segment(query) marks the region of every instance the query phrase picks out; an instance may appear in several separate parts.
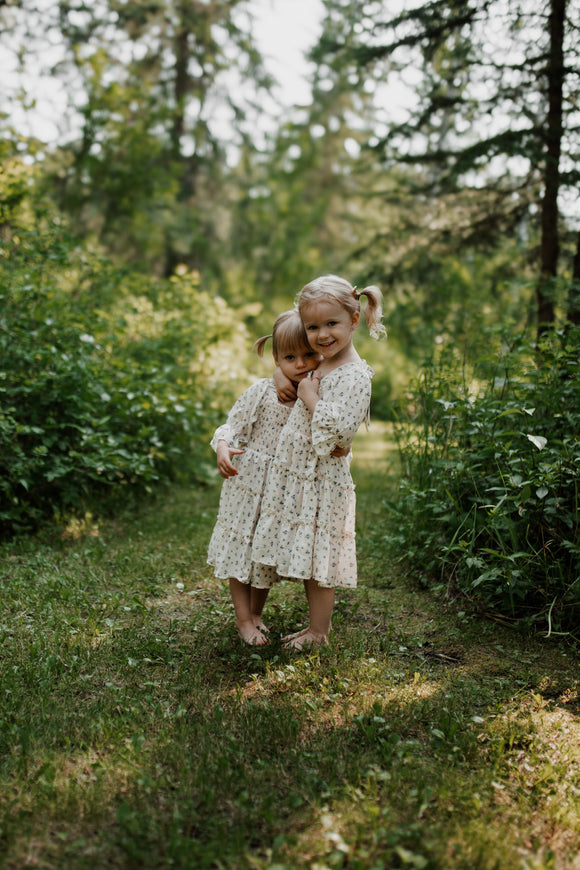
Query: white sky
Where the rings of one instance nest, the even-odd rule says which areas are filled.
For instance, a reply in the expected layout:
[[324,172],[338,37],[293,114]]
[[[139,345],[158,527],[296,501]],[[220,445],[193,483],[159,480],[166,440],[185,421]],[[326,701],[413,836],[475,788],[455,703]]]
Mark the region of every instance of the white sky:
[[[310,95],[308,76],[310,70],[304,55],[317,39],[324,9],[322,0],[251,0],[247,8],[254,20],[252,32],[267,68],[277,80],[272,110],[308,102]],[[25,114],[14,102],[10,107],[12,123],[25,135],[36,136],[43,141],[55,141],[71,133],[61,125],[68,100],[64,83],[53,77],[40,74],[23,77],[15,71],[15,58],[4,53],[0,61],[0,74],[5,91],[14,93],[20,88],[27,91],[32,105]],[[49,65],[58,60],[59,50],[57,46],[53,52],[45,47],[43,56],[39,60],[39,65]],[[45,3],[53,0],[41,0]]]
[[308,67],[304,55],[317,39],[324,9],[321,0],[254,0],[250,7],[256,18],[254,34],[267,66],[279,82],[279,100],[287,105],[295,105],[308,100],[310,93],[306,78]]
[[[277,81],[273,100],[264,99],[261,114],[256,117],[256,132],[275,129],[274,117],[284,108],[308,103],[310,98],[309,77],[313,72],[304,55],[314,44],[319,34],[324,8],[322,0],[250,0],[246,8],[253,19],[252,32],[266,66]],[[27,91],[31,106],[27,113],[17,111],[17,103],[9,106],[12,123],[25,135],[31,135],[48,142],[70,139],[70,113],[64,114],[68,101],[64,83],[42,73],[22,79],[14,70],[15,58],[4,52],[0,58],[0,75],[4,93],[15,93],[19,87]],[[407,91],[407,97],[401,87],[390,81],[385,104],[391,120],[399,110],[407,110],[413,97],[413,91]],[[45,48],[38,66],[48,66],[58,59],[58,45],[53,50]],[[227,140],[230,121],[226,115],[221,120],[219,108],[213,122],[218,122],[218,132]],[[578,202],[565,204],[563,191],[562,202],[565,212],[578,214]],[[39,0],[39,5],[45,4],[50,7],[54,0]],[[389,0],[399,4],[400,0]]]

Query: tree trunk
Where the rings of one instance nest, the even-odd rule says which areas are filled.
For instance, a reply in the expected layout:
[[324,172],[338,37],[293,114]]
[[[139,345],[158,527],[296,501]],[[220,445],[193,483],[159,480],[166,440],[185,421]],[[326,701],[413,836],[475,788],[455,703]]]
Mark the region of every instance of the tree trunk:
[[567,316],[567,320],[570,325],[576,326],[580,326],[580,230],[577,237],[577,245],[573,263],[572,278],[568,295]]
[[[172,123],[170,133],[171,153],[179,186],[176,202],[183,203],[193,194],[193,178],[188,175],[188,167],[189,161],[184,158],[182,151],[182,138],[186,132],[185,115],[187,101],[191,88],[191,78],[189,72],[192,48],[195,38],[190,25],[188,3],[177,3],[176,12],[178,19],[177,27],[173,41],[174,62],[173,93],[174,102]],[[175,268],[183,258],[176,250],[170,229],[164,228],[165,252],[164,274],[166,278],[172,275]]]
[[564,73],[564,58],[563,49],[566,0],[551,0],[549,25],[550,31],[550,49],[547,68],[548,102],[548,110],[546,136],[546,159],[541,219],[541,250],[540,275],[536,288],[537,316],[537,337],[541,337],[554,322],[554,286],[557,273],[559,250],[558,221],[558,195],[560,175],[559,169],[562,133],[562,100]]
[[171,139],[173,156],[177,161],[181,156],[181,140],[185,130],[185,107],[189,91],[190,80],[188,70],[188,66],[190,59],[190,43],[191,33],[183,14],[180,17],[179,27],[174,39],[174,54],[175,58],[173,87],[174,93],[174,99],[173,120],[171,132]]

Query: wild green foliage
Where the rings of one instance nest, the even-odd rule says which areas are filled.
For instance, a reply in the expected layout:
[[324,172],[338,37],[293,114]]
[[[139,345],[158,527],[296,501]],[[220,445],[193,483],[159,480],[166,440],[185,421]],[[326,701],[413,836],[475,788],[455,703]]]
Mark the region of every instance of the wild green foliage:
[[302,585],[288,583],[271,591],[265,614],[272,640],[268,646],[254,651],[239,642],[226,583],[215,580],[204,561],[220,488],[176,487],[111,521],[72,523],[65,537],[23,537],[1,546],[3,611],[0,626],[0,863],[5,867],[96,868],[254,870],[318,867],[387,870],[396,867],[448,870],[572,867],[580,828],[577,793],[579,724],[577,664],[566,648],[512,634],[491,623],[451,612],[443,599],[413,588],[385,557],[384,543],[368,534],[368,525],[379,529],[384,510],[377,498],[377,469],[386,486],[384,456],[362,436],[361,452],[369,455],[363,474],[356,473],[360,512],[360,588],[338,596],[330,648],[299,657],[283,650],[280,635],[300,625],[306,607]]
[[40,231],[24,227],[4,246],[1,270],[0,317],[0,528],[4,531],[25,530],[63,511],[80,510],[113,488],[117,497],[127,487],[140,488],[182,474],[203,477],[208,435],[230,402],[237,377],[242,376],[246,332],[240,317],[222,299],[201,289],[199,275],[183,269],[170,280],[158,280],[113,265],[54,227],[45,224]]
[[522,339],[479,361],[470,376],[450,354],[426,366],[414,392],[411,421],[401,425],[399,433],[403,476],[397,500],[390,505],[396,529],[392,543],[405,554],[415,573],[431,584],[448,583],[475,602],[510,617],[525,617],[548,632],[576,632],[580,613],[579,537],[580,383],[578,376],[580,337],[577,329],[549,336],[537,352]]
[[[0,120],[4,132],[0,197],[0,531],[28,530],[52,516],[83,511],[109,492],[114,498],[181,475],[204,476],[208,435],[224,414],[246,373],[244,321],[262,311],[256,334],[269,332],[273,316],[289,306],[298,288],[315,274],[338,270],[357,284],[376,283],[384,290],[389,343],[371,344],[359,333],[356,344],[375,370],[372,415],[391,420],[407,400],[407,379],[428,346],[453,347],[470,365],[487,351],[484,324],[519,329],[533,318],[546,138],[546,71],[554,62],[543,10],[563,2],[503,9],[496,0],[421,3],[398,13],[382,0],[326,0],[310,105],[287,113],[259,153],[254,137],[267,104],[251,105],[252,96],[270,84],[250,35],[252,2],[205,3],[67,0],[54,5],[23,0],[0,6],[3,47],[14,54],[14,69],[40,69],[74,96],[74,113],[64,110],[58,143],[25,139],[7,110]],[[540,620],[551,633],[573,626],[578,589],[572,568],[577,557],[575,380],[554,378],[555,367],[573,367],[573,355],[548,344],[537,371],[530,352],[514,353],[505,387],[493,386],[498,373],[478,362],[476,400],[453,368],[429,372],[415,398],[418,415],[403,457],[409,473],[394,509],[401,518],[395,536],[420,569],[452,581],[490,607]],[[571,161],[578,132],[577,11],[567,4],[561,178],[562,191],[574,191],[579,176]],[[571,229],[555,217],[543,223],[560,247],[560,267],[543,286],[559,317],[566,309]],[[400,69],[415,83],[405,119],[393,106],[390,85]],[[29,90],[7,89],[8,106],[22,104]],[[60,222],[70,219],[80,240],[66,239]],[[561,406],[569,409],[567,425],[559,430]],[[239,149],[238,165],[231,168],[232,144]]]

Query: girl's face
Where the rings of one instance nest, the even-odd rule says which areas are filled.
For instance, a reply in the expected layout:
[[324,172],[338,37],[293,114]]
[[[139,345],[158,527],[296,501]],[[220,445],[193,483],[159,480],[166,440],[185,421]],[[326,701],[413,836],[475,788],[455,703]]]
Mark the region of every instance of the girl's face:
[[299,382],[305,378],[309,372],[317,368],[321,360],[321,356],[308,346],[301,349],[283,352],[275,359],[276,363],[287,378],[295,383]]
[[312,349],[319,353],[326,359],[335,359],[350,348],[354,331],[358,325],[361,313],[357,312],[352,316],[339,302],[328,299],[310,303],[303,308],[301,314],[308,339]]

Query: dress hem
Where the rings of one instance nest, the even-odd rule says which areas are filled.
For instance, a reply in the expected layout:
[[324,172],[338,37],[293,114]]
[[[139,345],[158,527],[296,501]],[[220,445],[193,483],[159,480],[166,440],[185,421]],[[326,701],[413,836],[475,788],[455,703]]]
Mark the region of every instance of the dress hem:
[[[339,588],[352,589],[357,588],[357,580],[353,584],[341,582],[331,582],[319,580],[315,577],[304,577],[302,576],[285,574],[278,572],[278,576],[283,580],[290,580],[294,582],[303,582],[307,580],[315,580],[318,584],[320,586],[324,588]],[[256,564],[262,564],[267,566],[276,568],[276,564],[261,562]]]

